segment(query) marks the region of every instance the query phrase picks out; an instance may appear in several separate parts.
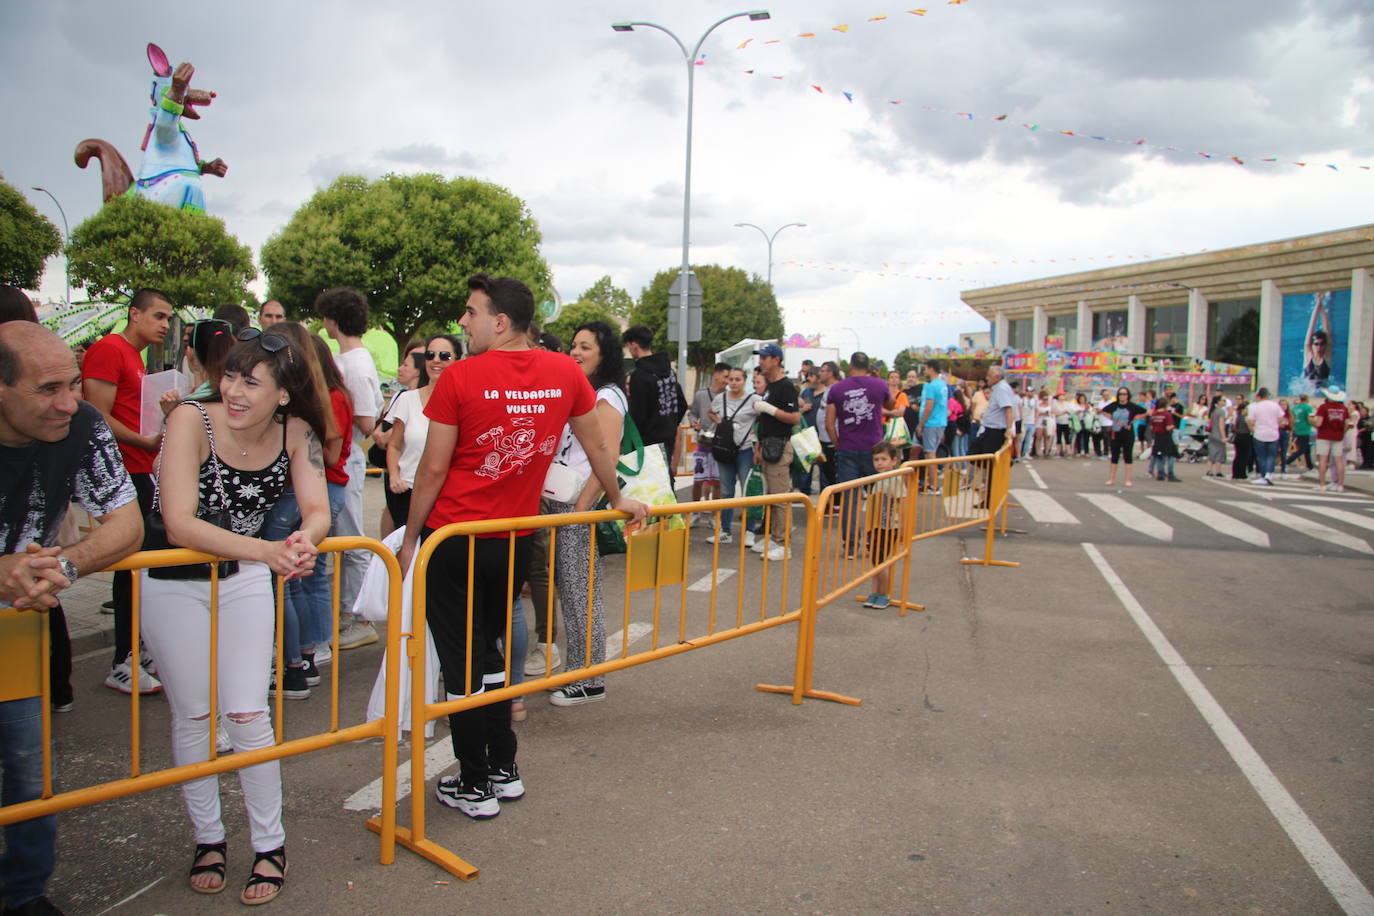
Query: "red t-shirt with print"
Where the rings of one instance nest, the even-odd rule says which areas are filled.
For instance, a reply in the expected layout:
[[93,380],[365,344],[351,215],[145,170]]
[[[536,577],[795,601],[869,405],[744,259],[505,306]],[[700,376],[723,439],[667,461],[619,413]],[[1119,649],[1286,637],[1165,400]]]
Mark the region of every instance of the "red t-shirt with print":
[[1334,441],[1341,441],[1344,437],[1349,415],[1349,409],[1345,403],[1330,400],[1326,400],[1317,409],[1312,419],[1313,423],[1317,428],[1317,438],[1321,440]]
[[431,422],[458,427],[457,441],[445,482],[425,524],[433,530],[456,522],[537,515],[543,482],[568,419],[592,411],[597,397],[581,368],[567,355],[532,349],[515,351],[494,350],[460,361],[443,371],[424,411]]
[[345,464],[351,452],[352,444],[352,426],[353,410],[351,400],[345,391],[338,389],[329,389],[331,406],[337,426],[343,438],[342,448],[337,462],[325,468],[326,481],[345,486],[350,479],[345,469]]
[[[114,418],[135,433],[140,431],[142,384],[146,369],[140,354],[121,333],[110,333],[88,348],[82,364],[82,378],[106,381],[116,386],[115,397],[111,413]],[[157,452],[124,443],[117,442],[128,473],[152,473]]]

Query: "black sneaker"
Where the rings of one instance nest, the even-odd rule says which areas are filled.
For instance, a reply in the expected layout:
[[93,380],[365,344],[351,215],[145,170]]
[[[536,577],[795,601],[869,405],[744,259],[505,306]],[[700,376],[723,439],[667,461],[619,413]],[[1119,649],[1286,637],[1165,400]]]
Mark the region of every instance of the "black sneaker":
[[499,801],[514,801],[520,799],[526,793],[516,765],[513,761],[507,768],[495,768],[490,775],[490,785],[493,793]]
[[17,916],[63,916],[62,912],[44,896],[42,896],[18,906],[3,906],[3,916],[9,916],[13,914]]
[[555,689],[550,696],[550,704],[561,707],[578,705],[590,702],[599,701],[605,698],[605,686],[591,687],[579,685],[571,685]]
[[304,653],[303,651],[302,656],[306,682],[309,686],[313,687],[319,685],[322,681],[322,677],[314,662],[314,653]]
[[500,808],[497,799],[489,782],[478,785],[464,783],[458,775],[439,779],[436,785],[435,793],[438,800],[442,803],[457,810],[474,819],[490,819],[500,814]]
[[[284,685],[283,696],[288,699],[302,700],[310,698],[311,693],[310,687],[306,679],[306,670],[301,667],[294,667],[286,666],[284,674]],[[269,696],[276,696],[277,692],[275,674],[269,686]]]

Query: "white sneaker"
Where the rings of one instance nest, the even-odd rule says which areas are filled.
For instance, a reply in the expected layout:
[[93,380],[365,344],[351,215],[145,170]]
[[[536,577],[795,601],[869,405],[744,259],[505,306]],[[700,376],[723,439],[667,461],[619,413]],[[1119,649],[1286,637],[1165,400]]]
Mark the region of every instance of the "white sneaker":
[[744,536],[744,546],[750,549],[754,548],[757,538],[756,534],[752,531],[746,530]]
[[155,676],[157,673],[157,667],[151,655],[144,644],[140,644],[140,663],[143,669],[148,673]]
[[763,555],[763,559],[771,561],[778,561],[785,560],[790,558],[790,550],[785,546],[781,544],[773,544]]
[[317,669],[332,661],[332,648],[330,642],[326,641],[315,646],[314,664]]
[[714,534],[705,538],[705,542],[709,544],[729,544],[733,543],[733,535],[728,531],[722,531],[718,536]]
[[[531,677],[542,676],[546,675],[546,665],[545,644],[541,642],[533,646],[527,656],[524,669],[525,675]],[[548,656],[551,661],[550,671],[557,671],[561,666],[561,660],[559,648],[556,644],[551,644],[549,648]]]
[[749,549],[756,553],[761,554],[768,548],[769,540],[766,536],[755,536],[753,543],[747,545]]
[[353,617],[346,627],[342,628],[339,635],[339,648],[343,650],[352,649],[378,642],[378,636],[374,627],[370,623]]
[[[132,658],[131,653],[124,662],[112,667],[105,681],[105,686],[130,696],[133,691],[133,672],[130,662]],[[139,689],[140,695],[147,695],[162,691],[163,687],[159,680],[140,666],[139,681]]]

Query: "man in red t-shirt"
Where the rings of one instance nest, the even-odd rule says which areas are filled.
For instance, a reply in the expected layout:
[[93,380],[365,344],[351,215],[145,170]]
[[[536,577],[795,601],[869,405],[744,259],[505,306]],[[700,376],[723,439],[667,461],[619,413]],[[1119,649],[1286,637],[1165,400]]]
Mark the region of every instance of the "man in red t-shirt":
[[[129,304],[127,326],[120,332],[107,335],[88,349],[82,364],[83,398],[99,410],[112,432],[137,493],[140,509],[145,519],[152,505],[154,464],[160,444],[160,435],[144,436],[140,434],[142,383],[145,372],[142,352],[152,344],[160,344],[166,336],[174,308],[167,295],[153,288],[137,289]],[[133,664],[140,662],[133,654],[131,631],[132,584],[131,572],[114,572],[112,594],[115,622],[115,650],[112,668],[105,682],[106,686],[125,693],[132,693]],[[161,691],[161,683],[146,670],[139,673],[140,693]]]
[[[398,558],[406,571],[419,543],[432,532],[452,523],[538,515],[542,485],[566,424],[580,441],[613,508],[630,514],[635,522],[644,519],[648,507],[620,495],[615,469],[615,444],[605,442],[593,412],[597,398],[580,367],[566,355],[529,348],[528,329],[535,310],[530,288],[518,280],[477,274],[468,281],[470,293],[460,324],[468,336],[469,357],[444,371],[424,411],[431,423],[414,483],[406,533]],[[505,661],[497,641],[504,638],[512,589],[518,593],[527,575],[530,531],[516,532],[513,564],[507,533],[476,537],[472,551],[473,576],[468,581],[469,537],[457,536],[442,541],[431,556],[426,576],[427,616],[450,700],[505,687]],[[435,789],[440,801],[474,818],[492,818],[499,813],[498,799],[515,800],[525,792],[515,763],[516,743],[509,700],[450,715],[450,730],[460,775],[441,779]],[[469,590],[472,595],[471,650],[467,638]]]
[[[1336,387],[1323,390],[1326,399],[1316,410],[1309,423],[1316,429],[1315,453],[1317,457],[1319,482],[1317,489],[1329,489],[1339,492],[1343,490],[1344,465],[1344,440],[1347,428],[1352,423],[1352,413],[1346,403],[1345,393]],[[1329,485],[1325,481],[1329,458],[1332,481]]]

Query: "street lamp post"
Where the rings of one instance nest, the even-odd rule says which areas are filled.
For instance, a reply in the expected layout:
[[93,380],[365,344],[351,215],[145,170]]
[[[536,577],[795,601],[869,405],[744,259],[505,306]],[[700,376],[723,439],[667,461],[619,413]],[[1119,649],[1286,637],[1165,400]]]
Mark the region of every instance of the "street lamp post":
[[683,41],[671,30],[657,23],[639,21],[615,23],[611,27],[618,32],[630,32],[637,26],[654,28],[668,35],[680,47],[685,59],[688,83],[683,220],[682,261],[680,272],[681,295],[679,305],[678,380],[685,391],[687,384],[687,355],[690,289],[689,280],[690,269],[689,262],[691,167],[695,61],[705,40],[714,29],[727,21],[746,16],[752,21],[766,20],[770,18],[768,11],[756,10],[728,15],[718,20],[703,32],[690,52]]
[[[64,249],[66,244],[70,239],[69,225],[63,208],[54,195],[45,188],[34,186],[33,190],[46,194],[51,198],[58,209],[64,225]],[[69,258],[64,250],[64,258],[66,282],[66,291],[65,304],[69,309],[71,305],[70,267]]]
[[771,271],[773,262],[772,253],[773,243],[779,233],[788,227],[806,227],[807,223],[794,222],[783,225],[773,232],[771,236],[761,227],[755,224],[745,222],[735,223],[735,227],[752,227],[759,231],[764,236],[768,247],[768,261],[767,280],[770,290],[772,289],[771,278]]

